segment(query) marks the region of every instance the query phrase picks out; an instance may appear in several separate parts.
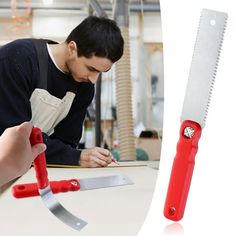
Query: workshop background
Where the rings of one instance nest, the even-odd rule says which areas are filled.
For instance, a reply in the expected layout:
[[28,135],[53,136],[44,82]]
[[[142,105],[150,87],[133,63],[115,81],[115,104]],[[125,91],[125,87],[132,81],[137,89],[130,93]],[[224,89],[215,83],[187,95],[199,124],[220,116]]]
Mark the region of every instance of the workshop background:
[[[163,53],[160,4],[158,0],[117,0],[111,1],[103,0],[0,0],[0,47],[13,40],[21,38],[43,38],[63,42],[73,28],[89,15],[105,16],[115,20],[121,29],[125,42],[125,48],[123,57],[109,72],[101,74],[96,85],[96,94],[85,119],[83,136],[80,141],[79,148],[89,148],[95,146],[100,146],[109,149],[117,160],[119,164],[114,163],[106,168],[47,168],[50,180],[70,179],[77,178],[82,179],[125,174],[131,179],[132,185],[86,191],[70,192],[58,194],[58,198],[63,205],[75,214],[88,221],[88,225],[79,233],[86,236],[91,235],[122,235],[129,236],[137,234],[144,221],[152,199],[159,167],[162,138],[164,94]],[[17,200],[12,195],[11,188],[16,184],[35,182],[35,173],[33,167],[26,174],[0,188],[1,211],[0,218],[1,225],[0,230],[1,234],[8,236],[21,235],[77,235],[77,232],[62,224],[43,206],[39,198],[28,198]],[[14,227],[11,226],[14,221]]]
[[[102,146],[113,150],[113,154],[117,160],[159,160],[160,154],[162,133],[164,92],[163,91],[163,50],[161,28],[161,22],[160,5],[158,1],[149,0],[139,1],[134,0],[128,1],[120,0],[116,1],[98,0],[100,1],[70,0],[66,1],[60,0],[2,0],[0,3],[0,46],[15,39],[31,37],[52,39],[59,42],[63,42],[70,31],[82,21],[87,15],[103,15],[116,20],[121,29],[126,42],[125,52],[122,60],[107,73],[102,74],[96,89],[96,96],[92,104],[89,108],[84,127],[83,137],[80,142],[80,148],[86,148],[97,146]],[[133,151],[136,147],[136,153]]]

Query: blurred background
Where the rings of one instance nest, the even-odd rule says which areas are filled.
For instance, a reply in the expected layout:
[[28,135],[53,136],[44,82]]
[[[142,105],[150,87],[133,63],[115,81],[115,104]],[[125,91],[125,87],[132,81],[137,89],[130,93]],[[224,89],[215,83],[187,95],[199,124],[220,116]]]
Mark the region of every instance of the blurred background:
[[76,0],[0,0],[0,46],[15,39],[31,37],[38,38],[48,38],[59,42],[63,42],[72,29],[80,23],[83,19],[89,15],[95,15],[108,17],[115,20],[121,28],[125,41],[125,52],[123,58],[107,73],[103,73],[96,86],[96,95],[93,102],[89,108],[88,113],[84,125],[84,130],[79,147],[86,148],[97,146],[105,147],[113,151],[113,154],[117,160],[159,160],[161,147],[163,118],[164,88],[163,61],[163,51],[161,21],[161,12],[159,0],[133,0],[129,1],[119,0],[100,0],[96,1]]

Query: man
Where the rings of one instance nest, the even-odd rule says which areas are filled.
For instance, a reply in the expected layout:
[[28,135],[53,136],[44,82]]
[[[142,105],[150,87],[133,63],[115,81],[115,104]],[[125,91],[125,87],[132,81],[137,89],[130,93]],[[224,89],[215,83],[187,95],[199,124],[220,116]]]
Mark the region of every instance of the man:
[[42,152],[46,149],[45,144],[37,144],[31,147],[29,139],[32,130],[32,126],[29,122],[25,122],[18,126],[13,127],[6,129],[0,137],[0,187],[10,181],[24,174],[30,167],[34,159]]
[[72,31],[64,43],[59,44],[51,41],[47,41],[28,39],[22,39],[14,41],[4,46],[0,50],[0,134],[8,127],[20,124],[25,121],[30,121],[33,125],[42,129],[43,133],[44,141],[47,147],[46,153],[47,163],[60,164],[78,165],[89,167],[98,167],[107,166],[113,159],[108,150],[97,147],[91,149],[77,150],[76,147],[81,137],[83,123],[87,108],[93,99],[94,93],[94,86],[100,73],[108,71],[116,61],[120,59],[123,53],[124,42],[120,30],[114,21],[108,19],[91,16],[87,18]]

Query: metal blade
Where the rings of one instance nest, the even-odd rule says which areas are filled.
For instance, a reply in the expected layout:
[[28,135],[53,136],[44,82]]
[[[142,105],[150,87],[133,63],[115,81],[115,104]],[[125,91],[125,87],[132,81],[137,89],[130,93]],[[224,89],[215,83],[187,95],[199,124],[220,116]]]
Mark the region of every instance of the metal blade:
[[130,185],[134,183],[125,175],[121,174],[119,175],[109,176],[92,178],[80,179],[78,180],[80,184],[80,190],[87,190],[103,188],[119,186],[126,185]]
[[202,128],[204,127],[211,95],[216,73],[224,32],[226,25],[227,17],[226,13],[219,12],[206,9],[203,9],[202,12],[194,50],[190,72],[182,111],[181,121],[189,120],[194,121],[200,124]]
[[87,225],[87,222],[75,216],[63,207],[54,195],[51,190],[50,186],[49,186],[44,189],[39,189],[39,192],[41,196],[43,202],[48,209],[60,220],[64,223],[73,228],[79,231]]

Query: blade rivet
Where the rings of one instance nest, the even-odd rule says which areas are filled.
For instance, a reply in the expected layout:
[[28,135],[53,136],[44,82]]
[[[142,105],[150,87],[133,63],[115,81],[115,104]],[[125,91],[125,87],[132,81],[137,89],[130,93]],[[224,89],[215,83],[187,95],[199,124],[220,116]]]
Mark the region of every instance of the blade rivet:
[[78,182],[74,180],[74,181],[69,182],[71,183],[71,185],[76,186],[78,185]]
[[174,215],[176,211],[175,207],[169,207],[169,214],[170,216],[174,216]]
[[195,132],[193,128],[189,126],[187,126],[186,128],[185,126],[184,132],[184,136],[190,139],[191,138],[194,136],[194,132]]

